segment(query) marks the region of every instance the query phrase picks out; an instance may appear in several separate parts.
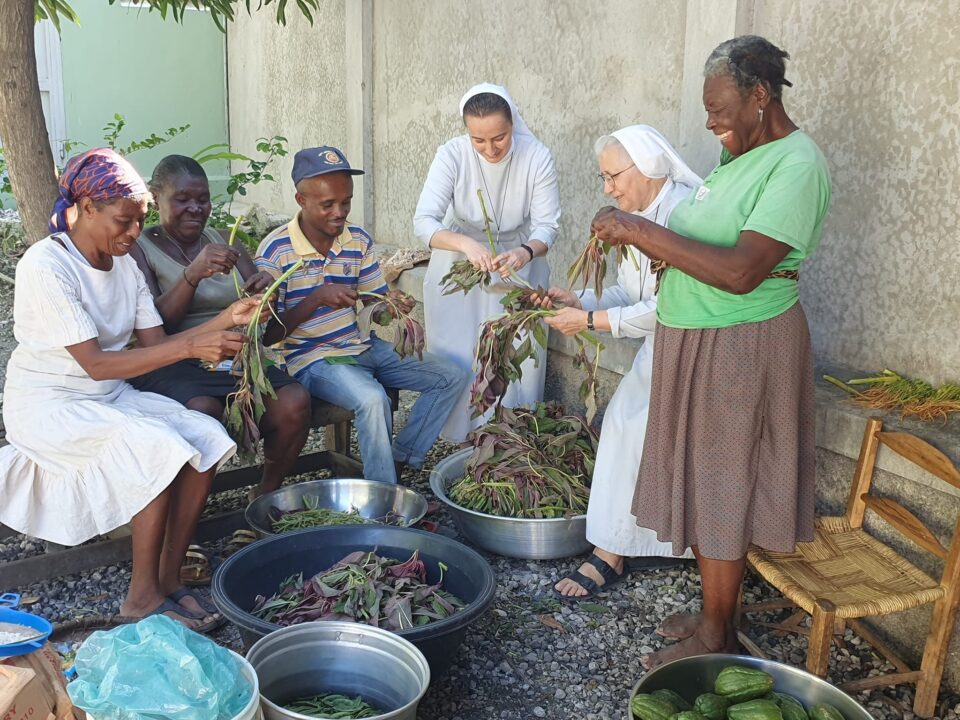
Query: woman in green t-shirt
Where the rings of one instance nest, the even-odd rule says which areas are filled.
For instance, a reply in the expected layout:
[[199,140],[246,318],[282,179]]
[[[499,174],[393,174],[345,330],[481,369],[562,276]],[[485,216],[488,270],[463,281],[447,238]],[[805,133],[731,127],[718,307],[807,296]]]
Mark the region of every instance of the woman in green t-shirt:
[[660,540],[672,542],[675,554],[692,546],[700,566],[704,598],[702,614],[669,616],[657,633],[682,641],[642,659],[648,668],[687,655],[737,650],[733,619],[750,543],[772,551],[791,552],[797,542],[813,540],[815,470],[813,366],[807,322],[798,300],[799,265],[817,247],[831,192],[827,164],[817,145],[788,117],[781,100],[787,53],[757,36],[741,36],[720,44],[706,62],[703,94],[707,123],[722,145],[720,162],[698,191],[676,206],[666,228],[608,206],[595,216],[592,230],[602,241],[631,246],[662,262],[649,418],[633,506],[638,525],[655,529]]

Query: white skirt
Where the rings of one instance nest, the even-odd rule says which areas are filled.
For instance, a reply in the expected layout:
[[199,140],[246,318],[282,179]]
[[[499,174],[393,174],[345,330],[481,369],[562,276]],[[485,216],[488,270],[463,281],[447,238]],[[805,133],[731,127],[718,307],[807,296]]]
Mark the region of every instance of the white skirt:
[[[591,544],[604,550],[624,557],[673,556],[672,545],[658,541],[655,531],[638,526],[631,509],[642,454],[649,407],[653,356],[653,336],[644,340],[631,369],[623,378],[606,409],[603,419],[587,514],[586,537]],[[688,548],[682,557],[693,558],[692,552]]]
[[[433,249],[424,281],[424,306],[426,349],[432,354],[448,359],[468,371],[473,371],[477,342],[481,325],[488,320],[504,312],[500,302],[503,293],[475,288],[465,295],[461,292],[443,296],[440,281],[456,260],[464,259],[464,255],[457,252]],[[540,348],[536,356],[521,365],[522,379],[509,385],[503,403],[506,407],[531,406],[543,398],[546,370],[546,349]],[[469,386],[460,397],[441,432],[441,438],[451,442],[462,442],[469,431],[486,423],[492,413],[492,409],[484,416],[471,420],[473,409],[469,404],[470,392]],[[534,287],[548,287],[550,270],[545,258],[535,258],[518,273]],[[519,246],[519,241],[512,245]]]
[[10,445],[0,449],[0,523],[27,535],[65,545],[75,545],[127,523],[165,489],[187,463],[200,472],[219,466],[233,455],[237,448],[217,419],[189,410],[175,401],[156,394],[139,392],[126,383],[120,383],[115,391],[103,396],[64,393],[58,397],[24,398],[19,402],[8,393],[3,415]]

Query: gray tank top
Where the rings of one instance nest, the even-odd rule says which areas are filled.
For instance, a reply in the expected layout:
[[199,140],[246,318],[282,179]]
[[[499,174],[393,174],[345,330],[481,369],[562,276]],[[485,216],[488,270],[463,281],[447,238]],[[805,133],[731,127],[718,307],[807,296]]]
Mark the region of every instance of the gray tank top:
[[[237,295],[233,278],[229,275],[218,274],[201,280],[194,292],[194,298],[178,330],[182,331],[196,326],[211,319],[237,299]],[[165,253],[145,231],[139,237],[138,244],[143,252],[148,264],[155,274],[161,293],[165,293],[183,279],[183,273],[187,264],[185,259],[177,260]],[[209,243],[226,244],[222,237],[213,229],[205,227],[201,241],[204,245]]]

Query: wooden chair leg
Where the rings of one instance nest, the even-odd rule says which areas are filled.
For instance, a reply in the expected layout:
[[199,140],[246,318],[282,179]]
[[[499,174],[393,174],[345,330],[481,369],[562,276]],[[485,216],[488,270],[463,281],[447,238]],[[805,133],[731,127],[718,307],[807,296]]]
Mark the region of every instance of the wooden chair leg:
[[916,715],[923,718],[931,717],[935,711],[947,651],[952,636],[956,618],[957,606],[956,598],[946,597],[935,603],[931,621],[931,628],[925,646],[920,668],[921,676],[917,683],[915,700],[913,708]]
[[807,661],[806,665],[809,672],[820,677],[825,677],[827,673],[833,632],[835,620],[835,606],[827,600],[819,600],[813,610],[812,619],[812,626],[810,631]]

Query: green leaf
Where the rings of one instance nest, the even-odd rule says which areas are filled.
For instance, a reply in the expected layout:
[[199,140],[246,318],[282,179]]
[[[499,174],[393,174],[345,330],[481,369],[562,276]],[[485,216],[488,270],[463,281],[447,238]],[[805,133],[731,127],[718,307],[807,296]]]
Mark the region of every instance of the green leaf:
[[579,603],[578,608],[586,612],[596,614],[612,614],[611,609],[603,605],[596,603]]

